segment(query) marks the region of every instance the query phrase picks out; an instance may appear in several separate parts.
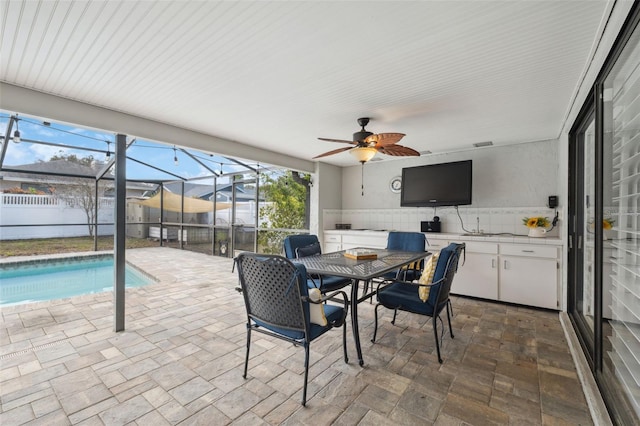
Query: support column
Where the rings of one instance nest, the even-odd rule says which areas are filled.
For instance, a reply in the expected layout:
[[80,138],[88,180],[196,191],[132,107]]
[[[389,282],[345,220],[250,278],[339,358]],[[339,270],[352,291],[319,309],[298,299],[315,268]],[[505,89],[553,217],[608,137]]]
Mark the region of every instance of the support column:
[[125,327],[125,269],[126,265],[125,256],[126,222],[126,135],[116,134],[115,161],[115,204],[114,249],[114,289],[113,293],[114,297],[114,332],[124,331]]

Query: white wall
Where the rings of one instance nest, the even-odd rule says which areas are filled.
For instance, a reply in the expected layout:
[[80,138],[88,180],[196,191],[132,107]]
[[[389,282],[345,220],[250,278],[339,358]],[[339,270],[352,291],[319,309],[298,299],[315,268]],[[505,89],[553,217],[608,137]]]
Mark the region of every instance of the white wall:
[[313,184],[311,194],[310,208],[312,209],[310,215],[310,233],[318,235],[322,240],[322,233],[320,232],[323,228],[323,209],[340,209],[342,202],[342,177],[343,169],[339,167],[319,162],[316,165],[316,169],[312,178]]
[[[70,206],[67,202],[48,195],[6,194],[0,194],[0,224],[7,226],[0,229],[0,240],[65,237],[89,236],[89,231],[86,214],[82,208]],[[114,215],[113,198],[102,198],[100,204],[98,223],[113,223]],[[113,225],[103,225],[98,227],[98,235],[113,235]],[[10,226],[8,225],[37,224],[43,226]],[[64,226],[60,224],[81,224]]]
[[[342,209],[387,209],[400,207],[400,194],[391,193],[388,182],[395,176],[399,176],[403,167],[411,167],[420,165],[473,159],[473,186],[472,207],[539,207],[547,205],[548,195],[560,195],[563,186],[559,178],[559,140],[548,140],[507,146],[489,147],[443,154],[435,154],[418,157],[405,157],[401,159],[367,163],[364,167],[364,196],[361,195],[361,165],[343,168],[342,189]],[[560,197],[561,205],[565,201]]]

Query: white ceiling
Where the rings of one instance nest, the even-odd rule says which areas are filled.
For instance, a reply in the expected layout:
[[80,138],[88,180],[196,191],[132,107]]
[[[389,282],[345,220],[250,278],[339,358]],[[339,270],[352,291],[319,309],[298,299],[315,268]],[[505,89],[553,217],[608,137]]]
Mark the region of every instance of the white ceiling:
[[[612,6],[606,1],[299,1],[220,2],[216,1],[26,1],[4,0],[0,2],[0,81],[138,116],[308,160],[314,156],[343,145],[319,141],[318,137],[348,139],[358,130],[357,117],[372,117],[367,131],[407,133],[400,143],[420,151],[438,152],[469,148],[475,143],[489,141],[497,145],[558,138]],[[355,160],[346,153],[321,159],[335,165],[353,165]]]

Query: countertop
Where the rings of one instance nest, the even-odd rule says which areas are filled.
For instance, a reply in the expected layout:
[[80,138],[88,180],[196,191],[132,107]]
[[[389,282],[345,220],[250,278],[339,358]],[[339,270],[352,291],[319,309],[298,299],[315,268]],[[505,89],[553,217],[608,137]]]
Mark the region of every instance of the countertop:
[[[424,233],[427,239],[457,241],[472,241],[483,242],[506,243],[532,244],[551,245],[562,246],[562,239],[556,236],[537,238],[529,237],[525,235],[499,234],[492,234],[472,235],[452,233]],[[393,230],[361,229],[352,229],[348,230],[334,229],[323,230],[324,234],[357,235],[379,235]]]

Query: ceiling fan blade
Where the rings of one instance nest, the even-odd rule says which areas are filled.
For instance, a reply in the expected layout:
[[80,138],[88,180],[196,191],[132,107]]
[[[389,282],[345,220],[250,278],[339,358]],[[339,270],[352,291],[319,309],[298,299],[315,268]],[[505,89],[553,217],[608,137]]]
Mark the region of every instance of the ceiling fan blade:
[[352,149],[354,148],[350,147],[343,147],[345,148],[340,148],[330,151],[323,153],[312,158],[314,159],[324,157],[335,154]]
[[334,142],[343,143],[347,143],[353,145],[357,145],[357,142],[350,141],[346,140],[335,139],[323,138],[317,138],[320,140]]
[[374,134],[367,137],[364,142],[369,144],[374,143],[376,144],[376,147],[387,146],[398,142],[406,135],[401,133],[382,133],[378,134]]
[[394,145],[390,146],[377,148],[380,153],[392,156],[420,156],[419,152],[411,148],[406,147],[401,145]]

